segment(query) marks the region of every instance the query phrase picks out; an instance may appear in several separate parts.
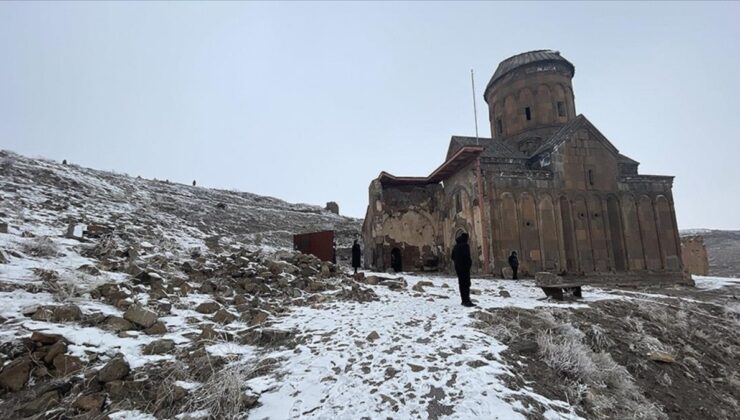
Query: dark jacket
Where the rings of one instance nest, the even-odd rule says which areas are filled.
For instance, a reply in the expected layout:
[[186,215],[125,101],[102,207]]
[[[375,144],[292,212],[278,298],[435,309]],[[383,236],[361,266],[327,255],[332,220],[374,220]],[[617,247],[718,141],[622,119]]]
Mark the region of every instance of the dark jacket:
[[352,247],[352,267],[355,268],[359,268],[361,265],[361,249],[359,244],[358,243],[354,243]]
[[455,271],[459,274],[462,273],[469,273],[472,266],[472,262],[468,240],[468,234],[462,234],[456,240],[456,244],[453,249],[451,257],[454,262]]
[[518,257],[515,255],[510,255],[508,259],[508,261],[509,265],[513,268],[518,268],[519,264]]

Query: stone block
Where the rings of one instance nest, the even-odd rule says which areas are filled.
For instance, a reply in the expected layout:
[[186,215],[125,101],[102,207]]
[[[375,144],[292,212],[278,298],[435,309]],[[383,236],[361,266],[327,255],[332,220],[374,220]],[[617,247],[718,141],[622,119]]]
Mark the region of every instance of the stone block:
[[535,276],[536,285],[540,287],[545,287],[562,283],[562,278],[553,273],[545,272],[537,272]]

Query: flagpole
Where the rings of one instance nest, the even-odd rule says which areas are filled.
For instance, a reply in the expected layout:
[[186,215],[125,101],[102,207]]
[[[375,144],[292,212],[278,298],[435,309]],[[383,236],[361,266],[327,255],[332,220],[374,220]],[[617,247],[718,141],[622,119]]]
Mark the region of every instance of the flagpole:
[[[478,155],[476,159],[476,169],[478,203],[481,225],[481,245],[483,256],[483,265],[482,270],[484,274],[490,274],[490,268],[488,242],[488,227],[486,221],[486,216],[484,208],[483,179],[480,160],[480,155]],[[480,146],[477,119],[477,110],[473,68],[471,70],[471,83],[473,98],[473,102],[475,125],[476,145]]]
[[470,70],[471,76],[471,81],[473,102],[475,130],[476,140],[476,145],[479,145],[479,135],[478,131],[477,112],[477,108],[475,91],[474,74],[474,73],[473,69]]

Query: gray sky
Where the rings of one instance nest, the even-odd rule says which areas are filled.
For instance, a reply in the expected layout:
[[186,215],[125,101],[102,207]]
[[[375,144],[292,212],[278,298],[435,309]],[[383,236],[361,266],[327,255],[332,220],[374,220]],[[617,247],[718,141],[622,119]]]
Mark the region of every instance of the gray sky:
[[675,175],[674,192],[679,228],[739,229],[740,111],[740,5],[725,3],[317,3],[4,3],[0,3],[0,148],[140,176],[252,192],[315,205],[337,200],[343,214],[364,217],[369,183],[382,169],[398,175],[426,175],[443,162],[450,136],[474,134],[469,71],[476,70],[481,135],[491,135],[481,92],[500,60],[531,49],[557,49],[576,66],[574,85],[577,112],[584,114],[625,154],[641,162],[640,173]]

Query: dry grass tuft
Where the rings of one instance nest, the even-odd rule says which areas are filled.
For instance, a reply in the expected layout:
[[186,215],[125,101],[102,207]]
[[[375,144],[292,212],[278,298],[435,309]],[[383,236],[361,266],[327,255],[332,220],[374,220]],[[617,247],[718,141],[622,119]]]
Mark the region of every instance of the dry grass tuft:
[[59,252],[59,246],[48,237],[44,236],[40,236],[32,239],[24,243],[22,247],[25,253],[35,257],[41,257],[45,258],[58,256]]
[[590,346],[584,343],[585,339],[604,343],[607,339],[596,338],[597,334],[603,336],[603,332],[593,328],[586,335],[570,324],[562,324],[556,328],[540,332],[536,338],[539,348],[539,355],[546,364],[558,372],[569,384],[565,392],[572,404],[585,403],[590,406],[598,418],[611,418],[666,419],[659,407],[645,399],[626,368],[616,363],[608,352],[594,352]]
[[[251,404],[247,389],[246,383],[254,372],[252,368],[242,363],[234,363],[225,366],[219,370],[214,372],[206,382],[193,391],[186,406],[185,413],[200,413],[207,412],[209,418],[241,418],[240,416]],[[183,417],[188,418],[187,414]]]

